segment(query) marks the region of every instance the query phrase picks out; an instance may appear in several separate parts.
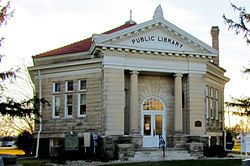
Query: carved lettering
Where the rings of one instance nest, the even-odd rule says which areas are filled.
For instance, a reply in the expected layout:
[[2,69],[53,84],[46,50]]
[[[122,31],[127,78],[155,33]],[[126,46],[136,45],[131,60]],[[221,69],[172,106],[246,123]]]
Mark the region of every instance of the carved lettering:
[[[183,44],[179,43],[181,42],[176,41],[173,39],[161,36],[156,36],[152,35],[150,36],[140,36],[136,38],[131,39],[131,42],[133,45],[142,43],[147,42],[163,42],[167,44],[169,44],[176,47],[181,48],[183,47]],[[157,40],[154,39],[157,38]]]

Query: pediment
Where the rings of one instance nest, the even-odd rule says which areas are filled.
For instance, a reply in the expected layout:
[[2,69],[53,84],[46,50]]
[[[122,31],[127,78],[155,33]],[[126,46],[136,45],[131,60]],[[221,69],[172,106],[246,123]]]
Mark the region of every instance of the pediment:
[[200,40],[167,21],[164,18],[160,17],[159,18],[155,18],[149,21],[136,25],[130,27],[116,32],[111,34],[93,35],[93,39],[96,46],[112,47],[116,48],[125,49],[137,50],[150,51],[158,51],[171,53],[171,52],[175,53],[194,54],[204,55],[210,57],[218,56],[218,51]]
[[168,52],[175,51],[179,51],[177,52],[183,51],[188,52],[192,52],[203,51],[194,48],[186,41],[183,40],[179,37],[171,33],[169,33],[163,28],[156,28],[148,30],[147,30],[140,32],[138,32],[130,36],[120,39],[108,42],[105,44],[109,44],[122,47],[127,47],[136,49],[162,51]]

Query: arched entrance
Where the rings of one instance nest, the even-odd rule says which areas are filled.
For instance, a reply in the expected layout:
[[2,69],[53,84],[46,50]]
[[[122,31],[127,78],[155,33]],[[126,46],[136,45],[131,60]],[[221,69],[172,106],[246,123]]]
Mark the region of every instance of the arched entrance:
[[149,97],[143,101],[142,105],[141,128],[141,133],[143,137],[143,147],[159,147],[159,135],[162,135],[165,140],[166,136],[166,112],[164,103],[162,102],[160,98],[156,97]]

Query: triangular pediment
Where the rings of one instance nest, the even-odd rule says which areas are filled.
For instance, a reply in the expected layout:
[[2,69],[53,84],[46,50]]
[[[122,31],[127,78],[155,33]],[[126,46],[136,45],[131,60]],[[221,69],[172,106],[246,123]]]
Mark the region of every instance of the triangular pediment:
[[188,54],[198,54],[213,57],[218,55],[218,51],[205,43],[186,32],[161,17],[159,17],[143,23],[129,27],[129,28],[121,30],[111,34],[93,35],[93,39],[96,46],[99,46],[129,49],[136,50],[151,51],[172,52],[176,52]]
[[157,27],[150,29],[139,32],[136,33],[131,36],[127,36],[126,38],[118,40],[116,40],[106,43],[109,44],[124,47],[128,47],[138,49],[149,50],[170,51],[179,51],[194,52],[198,52],[191,45],[177,36],[173,35],[175,34],[170,33],[163,28],[161,27]]

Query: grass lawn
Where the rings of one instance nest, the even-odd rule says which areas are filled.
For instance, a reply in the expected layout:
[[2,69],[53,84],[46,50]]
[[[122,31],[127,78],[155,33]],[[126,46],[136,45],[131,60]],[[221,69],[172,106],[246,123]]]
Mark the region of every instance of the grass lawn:
[[[125,163],[107,164],[107,166],[218,166],[242,166],[242,160],[238,159],[220,159],[216,160],[215,159],[211,160],[183,160],[167,161],[149,162],[131,163]],[[45,164],[49,162],[49,160],[33,159],[29,159],[25,160],[18,160],[17,164],[23,164],[23,166],[45,166]]]
[[45,164],[51,162],[49,160],[37,159],[23,159],[21,160],[17,160],[18,165],[19,164],[22,164],[24,166],[45,166]]
[[234,159],[230,160],[228,159],[222,160],[224,159],[221,159],[217,160],[184,160],[168,161],[150,162],[136,163],[132,163],[114,164],[110,164],[113,166],[218,166],[242,166],[242,160],[238,160]]

